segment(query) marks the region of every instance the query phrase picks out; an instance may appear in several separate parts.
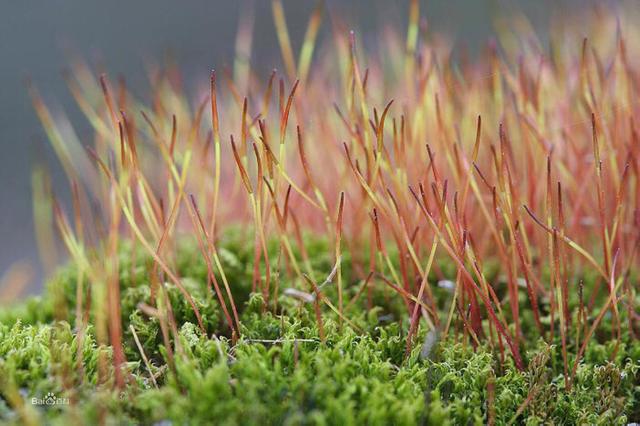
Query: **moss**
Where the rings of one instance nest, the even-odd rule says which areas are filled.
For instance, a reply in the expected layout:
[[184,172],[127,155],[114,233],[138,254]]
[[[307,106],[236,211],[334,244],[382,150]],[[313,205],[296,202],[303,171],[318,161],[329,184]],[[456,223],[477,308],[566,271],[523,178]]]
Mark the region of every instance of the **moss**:
[[50,300],[37,296],[33,296],[17,305],[3,307],[0,311],[0,324],[10,325],[20,321],[27,324],[46,323],[52,321],[53,317],[53,308]]
[[[591,341],[579,366],[571,391],[565,388],[560,351],[534,336],[521,342],[527,370],[518,372],[509,356],[486,344],[476,348],[451,336],[437,343],[425,357],[419,345],[405,357],[407,321],[398,322],[403,305],[396,297],[385,297],[384,290],[376,289],[373,295],[374,307],[368,310],[364,298],[352,307],[348,317],[358,329],[350,328],[329,310],[322,311],[326,341],[321,341],[313,306],[284,296],[278,299],[278,309],[266,305],[261,295],[250,293],[252,252],[232,234],[223,236],[219,252],[239,305],[242,327],[241,338],[233,345],[214,296],[206,289],[206,270],[192,241],[183,241],[174,259],[184,283],[203,315],[206,335],[198,328],[194,313],[175,287],[166,285],[178,329],[172,365],[157,319],[150,318],[140,310],[140,303],[151,304],[149,283],[145,282],[148,264],[140,253],[141,267],[131,268],[130,246],[122,249],[121,307],[128,383],[120,393],[114,390],[110,347],[98,345],[95,330],[90,326],[82,340],[72,328],[76,277],[72,267],[65,268],[50,282],[46,296],[0,312],[0,423],[91,424],[101,422],[108,424],[370,424],[374,425],[453,424],[484,424],[491,420],[503,425],[514,419],[518,423],[623,424],[640,418],[640,346],[625,328],[620,345],[606,339],[608,325],[603,326],[604,336]],[[319,277],[332,267],[325,241],[315,241],[310,254]],[[52,406],[30,404],[31,398],[43,398],[49,391],[69,403]],[[350,276],[348,259],[345,264],[346,295],[354,296],[359,283]],[[129,326],[133,327],[150,364],[153,380],[138,350]],[[56,303],[63,304],[68,317],[61,321],[53,321]],[[418,342],[435,336],[420,328]],[[443,291],[437,297],[451,297]],[[57,302],[50,295],[62,296]]]

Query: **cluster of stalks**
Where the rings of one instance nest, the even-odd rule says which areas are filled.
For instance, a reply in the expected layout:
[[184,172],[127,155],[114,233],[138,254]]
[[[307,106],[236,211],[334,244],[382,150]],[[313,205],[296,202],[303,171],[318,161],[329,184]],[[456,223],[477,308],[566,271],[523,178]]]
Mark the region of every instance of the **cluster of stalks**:
[[[255,246],[252,289],[262,294],[267,309],[278,313],[278,298],[286,293],[314,306],[320,334],[324,340],[323,317],[332,312],[344,326],[351,325],[348,312],[355,301],[370,305],[373,288],[385,288],[403,300],[408,320],[407,351],[412,349],[419,325],[477,346],[485,341],[524,370],[522,310],[532,311],[538,334],[550,343],[561,343],[566,384],[569,388],[586,347],[607,312],[613,317],[613,338],[620,340],[621,310],[627,310],[632,334],[634,329],[637,256],[640,234],[640,193],[639,84],[637,33],[600,9],[586,16],[589,38],[582,38],[570,22],[550,32],[549,49],[543,47],[524,20],[516,16],[499,33],[499,43],[491,43],[473,58],[454,57],[448,43],[431,32],[413,0],[405,33],[388,28],[367,47],[337,16],[319,6],[311,16],[299,55],[294,54],[281,1],[271,4],[285,70],[262,76],[240,59],[229,69],[211,73],[210,86],[193,106],[185,95],[176,69],[150,69],[151,102],[143,103],[129,92],[123,78],[97,77],[80,61],[66,77],[73,97],[94,129],[93,142],[85,147],[62,116],[56,119],[32,86],[34,105],[71,184],[73,205],[68,215],[51,196],[46,177],[40,170],[34,175],[39,243],[44,253],[51,252],[54,236],[45,224],[54,223],[78,271],[76,327],[82,334],[93,311],[98,341],[113,346],[117,386],[125,385],[117,251],[124,238],[152,256],[152,302],[142,310],[159,319],[170,356],[177,349],[176,328],[164,283],[175,284],[190,303],[204,332],[202,319],[175,267],[176,240],[183,234],[195,235],[208,271],[208,286],[224,314],[226,332],[234,341],[242,336],[238,312],[218,251],[219,236],[230,224],[248,224],[246,243]],[[328,278],[313,271],[305,245],[306,232],[331,239],[335,265]],[[443,280],[442,263],[455,266],[450,306],[439,316],[433,277]],[[244,23],[236,39],[238,58],[251,53],[252,28]],[[343,280],[342,251],[349,251],[355,282]],[[280,246],[277,259],[270,258],[266,243],[276,240]],[[488,262],[499,264],[499,273],[491,281],[486,274]],[[315,49],[324,19],[329,41]],[[347,287],[358,286],[353,299],[346,298]],[[336,286],[330,298],[325,286]]]

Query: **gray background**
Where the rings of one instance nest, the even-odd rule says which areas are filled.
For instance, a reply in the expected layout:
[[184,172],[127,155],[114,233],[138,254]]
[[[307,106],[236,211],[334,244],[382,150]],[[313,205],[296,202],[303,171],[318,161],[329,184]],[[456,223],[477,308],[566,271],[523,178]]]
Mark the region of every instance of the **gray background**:
[[[228,0],[94,0],[0,0],[0,276],[17,260],[30,260],[36,268],[36,280],[28,290],[35,293],[41,288],[42,274],[37,257],[31,209],[30,170],[36,153],[48,159],[53,173],[55,193],[68,202],[69,192],[59,165],[55,162],[40,125],[34,113],[23,82],[28,75],[50,104],[65,108],[83,141],[90,141],[90,130],[74,104],[60,73],[69,63],[68,49],[94,63],[104,63],[111,77],[122,73],[137,94],[144,96],[146,88],[145,57],[160,62],[169,50],[183,71],[186,80],[204,81],[210,69],[231,63],[237,23],[245,2]],[[455,38],[456,46],[465,44],[473,52],[493,34],[492,16],[499,10],[514,8],[524,12],[542,33],[550,16],[574,11],[590,2],[575,0],[556,1],[546,0],[430,0],[421,6],[433,30],[445,32]],[[385,20],[406,21],[408,1],[374,0],[326,0],[327,6],[340,9],[353,27],[371,33]],[[266,70],[279,66],[279,51],[271,17],[270,0],[255,0],[254,52],[259,51],[252,61]],[[296,52],[315,1],[307,0],[284,0],[285,12]]]

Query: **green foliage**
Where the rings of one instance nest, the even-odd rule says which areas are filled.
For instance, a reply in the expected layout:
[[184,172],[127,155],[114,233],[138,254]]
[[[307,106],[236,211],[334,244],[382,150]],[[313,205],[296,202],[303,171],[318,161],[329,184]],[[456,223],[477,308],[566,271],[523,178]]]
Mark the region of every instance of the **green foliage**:
[[[238,304],[242,326],[240,339],[233,344],[216,298],[207,287],[207,270],[193,242],[184,241],[174,259],[183,282],[202,314],[206,335],[200,329],[190,306],[175,285],[164,285],[176,321],[177,335],[168,337],[174,357],[170,357],[158,320],[141,311],[140,304],[155,305],[147,278],[149,264],[140,253],[141,266],[133,268],[125,246],[121,260],[121,314],[126,359],[126,385],[119,393],[114,390],[111,347],[98,345],[94,327],[88,327],[82,335],[72,329],[77,277],[72,267],[65,268],[50,282],[48,295],[0,312],[0,423],[95,424],[246,424],[337,424],[344,425],[485,424],[491,419],[497,423],[624,424],[640,417],[640,346],[625,327],[619,345],[605,332],[590,342],[570,390],[565,388],[561,351],[538,338],[520,342],[528,370],[519,373],[508,354],[488,344],[475,348],[451,335],[438,342],[427,357],[421,355],[420,342],[433,336],[420,327],[414,350],[406,357],[407,322],[398,322],[405,305],[382,287],[372,289],[373,308],[364,296],[350,307],[348,318],[358,329],[351,328],[329,309],[321,308],[326,339],[322,342],[313,305],[282,295],[275,306],[267,306],[261,294],[251,294],[252,250],[230,234],[223,237],[219,252]],[[324,277],[333,266],[327,245],[320,241],[310,245],[315,274]],[[30,398],[41,398],[49,392],[69,400],[69,405],[41,406],[30,404]],[[348,260],[343,264],[347,298],[353,297],[362,283],[351,278]],[[62,305],[67,315],[66,321],[54,321],[54,311]],[[145,364],[129,327],[133,328],[149,364]],[[438,303],[445,306],[450,293],[437,291]]]

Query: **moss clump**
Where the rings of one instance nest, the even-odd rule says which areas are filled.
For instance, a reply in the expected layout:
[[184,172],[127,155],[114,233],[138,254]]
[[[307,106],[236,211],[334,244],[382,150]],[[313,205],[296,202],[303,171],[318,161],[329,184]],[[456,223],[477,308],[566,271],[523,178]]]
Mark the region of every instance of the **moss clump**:
[[[158,320],[142,312],[140,303],[151,304],[149,283],[145,281],[150,263],[140,252],[141,266],[135,271],[128,262],[131,247],[122,248],[121,313],[124,333],[126,384],[123,390],[114,390],[111,346],[100,344],[93,326],[80,336],[73,328],[76,278],[73,268],[64,269],[51,282],[46,296],[0,312],[0,423],[93,424],[341,424],[505,424],[515,419],[517,423],[625,424],[640,417],[640,345],[625,332],[619,345],[605,336],[592,340],[581,363],[571,390],[565,389],[560,350],[536,338],[521,341],[527,371],[519,373],[508,355],[486,344],[474,349],[469,342],[458,341],[452,336],[428,348],[417,347],[405,357],[407,322],[395,313],[403,308],[396,298],[385,297],[381,290],[372,296],[378,306],[367,308],[364,300],[351,306],[348,316],[354,327],[343,322],[328,309],[322,311],[326,340],[322,343],[313,307],[282,295],[275,310],[266,306],[261,295],[250,294],[252,250],[237,243],[231,235],[222,238],[221,257],[239,303],[242,337],[233,345],[215,299],[206,288],[206,269],[193,243],[181,244],[175,261],[182,278],[203,316],[206,335],[201,331],[190,308],[176,288],[166,285],[178,332],[171,340],[172,358],[168,353]],[[332,267],[324,242],[317,241],[313,264],[320,276]],[[44,398],[50,392],[60,399],[54,406],[32,404],[32,398]],[[150,364],[146,366],[129,328],[133,327]],[[417,342],[434,340],[434,334],[420,329]],[[68,317],[53,319],[58,315],[55,306],[63,306]],[[352,282],[345,292],[352,297],[359,287]],[[345,262],[347,282],[352,280]]]

